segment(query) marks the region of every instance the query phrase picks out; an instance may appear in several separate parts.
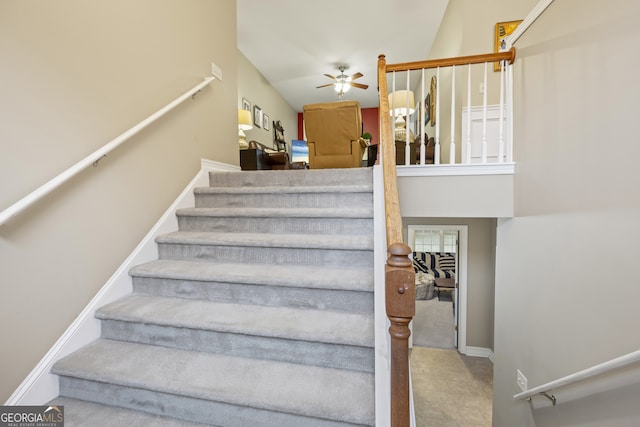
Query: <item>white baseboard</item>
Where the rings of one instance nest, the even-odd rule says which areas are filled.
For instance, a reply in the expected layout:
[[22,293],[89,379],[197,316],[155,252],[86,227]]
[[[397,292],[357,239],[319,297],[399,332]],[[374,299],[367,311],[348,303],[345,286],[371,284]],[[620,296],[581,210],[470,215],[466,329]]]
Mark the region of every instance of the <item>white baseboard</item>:
[[101,333],[100,323],[94,316],[97,309],[106,304],[124,296],[132,291],[132,283],[128,272],[133,266],[152,261],[158,258],[157,247],[155,240],[156,236],[178,230],[178,226],[175,211],[181,208],[194,206],[194,188],[209,186],[208,173],[212,171],[240,171],[239,167],[209,160],[201,159],[201,169],[180,195],[166,211],[141,242],[99,291],[65,332],[57,341],[9,398],[4,405],[41,405],[58,396],[59,392],[58,376],[50,373],[53,365],[56,361],[78,349],[99,338]]
[[493,360],[494,354],[492,350],[488,348],[477,347],[467,346],[466,349],[465,355],[475,357],[484,357],[489,358],[489,359],[493,364]]

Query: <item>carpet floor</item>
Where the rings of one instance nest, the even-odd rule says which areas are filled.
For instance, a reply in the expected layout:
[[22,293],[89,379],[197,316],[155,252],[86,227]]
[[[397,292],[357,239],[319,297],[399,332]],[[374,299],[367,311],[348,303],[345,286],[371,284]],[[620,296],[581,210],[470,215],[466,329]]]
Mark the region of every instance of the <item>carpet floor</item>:
[[412,383],[417,427],[488,427],[492,426],[493,378],[493,364],[488,358],[464,356],[453,350],[414,347],[410,352]]
[[451,300],[447,301],[439,301],[437,297],[430,300],[416,300],[416,314],[413,320],[413,326],[412,333],[414,346],[435,348],[450,349],[454,349],[454,327],[453,306]]

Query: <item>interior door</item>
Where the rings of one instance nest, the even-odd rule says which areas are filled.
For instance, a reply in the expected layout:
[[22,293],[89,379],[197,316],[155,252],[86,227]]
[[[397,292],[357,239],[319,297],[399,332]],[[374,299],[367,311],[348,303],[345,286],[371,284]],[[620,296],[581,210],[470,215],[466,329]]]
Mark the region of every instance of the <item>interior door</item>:
[[459,232],[456,232],[455,239],[455,252],[454,256],[455,262],[455,287],[453,292],[452,299],[454,306],[454,332],[453,330],[454,338],[454,344],[455,348],[458,348],[458,338],[459,310],[459,285],[460,269],[459,256],[458,256],[460,247],[459,246]]

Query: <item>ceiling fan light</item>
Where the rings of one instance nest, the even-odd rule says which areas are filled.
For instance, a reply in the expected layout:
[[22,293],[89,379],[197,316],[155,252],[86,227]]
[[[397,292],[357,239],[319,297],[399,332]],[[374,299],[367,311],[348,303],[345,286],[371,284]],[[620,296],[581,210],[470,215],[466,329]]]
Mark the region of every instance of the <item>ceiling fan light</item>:
[[336,92],[341,93],[341,94],[346,92],[350,89],[351,85],[346,82],[342,81],[336,83],[334,88]]

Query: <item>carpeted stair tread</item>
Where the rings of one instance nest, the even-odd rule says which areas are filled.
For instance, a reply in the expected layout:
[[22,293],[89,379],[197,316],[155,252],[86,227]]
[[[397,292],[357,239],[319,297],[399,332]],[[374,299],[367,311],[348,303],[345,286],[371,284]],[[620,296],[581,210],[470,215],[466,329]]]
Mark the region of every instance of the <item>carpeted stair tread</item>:
[[179,216],[231,217],[264,218],[306,218],[310,219],[315,218],[373,218],[373,208],[358,208],[354,207],[350,208],[244,208],[188,208],[180,209],[175,213]]
[[55,374],[94,381],[97,388],[105,383],[202,399],[287,413],[291,413],[320,418],[328,418],[358,424],[374,425],[374,374],[253,359],[246,359],[222,355],[106,340],[99,340],[58,361],[52,369]]
[[137,411],[124,408],[106,405],[69,398],[59,397],[48,403],[50,405],[64,406],[64,415],[66,425],[70,427],[147,427],[151,426],[156,427],[204,427],[208,425],[204,424],[150,414],[141,411]]
[[341,169],[290,170],[276,171],[278,170],[255,171],[221,172],[212,172],[209,174],[210,180],[210,186],[249,187],[280,186],[315,186],[320,183],[324,186],[336,186],[366,184],[372,184],[372,168],[343,168]]
[[327,249],[350,250],[373,250],[373,236],[367,235],[352,235],[344,236],[300,234],[281,234],[247,233],[201,232],[186,232],[178,231],[157,237],[156,242],[160,244],[172,244],[189,245],[187,244],[218,246],[232,246],[297,249]]
[[267,267],[258,264],[224,263],[163,259],[136,266],[130,272],[131,276],[212,282],[237,283],[320,289],[328,289],[373,292],[373,273],[371,269],[357,267],[347,268],[292,265],[271,265]]
[[374,342],[373,314],[337,312],[330,312],[319,310],[221,303],[209,301],[139,295],[134,294],[100,308],[96,314],[97,318],[104,320],[114,320],[179,327],[275,338],[373,347]]
[[310,193],[314,194],[323,193],[371,193],[373,190],[373,184],[361,184],[359,185],[322,185],[300,186],[257,186],[235,187],[212,186],[208,187],[199,187],[194,189],[194,194],[198,195],[203,194],[207,195],[212,194],[243,194],[247,195],[262,194],[273,194],[274,196],[285,194],[305,194]]

